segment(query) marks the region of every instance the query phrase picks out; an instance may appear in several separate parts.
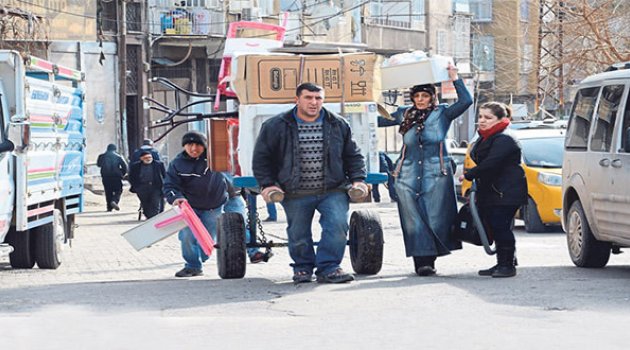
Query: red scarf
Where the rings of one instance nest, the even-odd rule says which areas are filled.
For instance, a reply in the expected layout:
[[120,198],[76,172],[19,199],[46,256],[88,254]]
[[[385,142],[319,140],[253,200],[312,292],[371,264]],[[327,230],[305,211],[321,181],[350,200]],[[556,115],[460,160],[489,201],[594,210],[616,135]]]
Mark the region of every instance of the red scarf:
[[483,130],[479,129],[478,132],[482,138],[484,140],[485,140],[491,136],[498,133],[503,131],[504,130],[509,126],[510,122],[511,121],[507,118],[502,118],[499,122],[488,129],[487,130]]

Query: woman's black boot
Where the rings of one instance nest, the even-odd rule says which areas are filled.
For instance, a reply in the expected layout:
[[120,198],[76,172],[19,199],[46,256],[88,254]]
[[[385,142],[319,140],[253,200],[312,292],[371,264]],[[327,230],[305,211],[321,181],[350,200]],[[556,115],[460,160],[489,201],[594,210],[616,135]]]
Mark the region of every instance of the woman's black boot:
[[[498,263],[493,266],[487,269],[479,270],[478,273],[481,276],[492,276],[492,275],[496,270],[498,266]],[[517,259],[516,255],[514,253],[514,266],[518,266]]]
[[512,277],[516,275],[515,261],[514,257],[515,249],[514,247],[498,247],[497,250],[497,262],[496,269],[492,272],[491,277],[497,278]]
[[436,274],[435,263],[436,257],[432,256],[426,256],[422,257],[413,257],[414,261],[415,271],[418,276],[428,276]]

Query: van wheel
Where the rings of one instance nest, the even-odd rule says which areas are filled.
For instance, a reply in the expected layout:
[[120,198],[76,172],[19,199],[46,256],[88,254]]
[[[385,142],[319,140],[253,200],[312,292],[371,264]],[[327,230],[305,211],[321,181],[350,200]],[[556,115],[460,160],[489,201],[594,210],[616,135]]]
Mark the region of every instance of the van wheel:
[[61,257],[63,246],[66,240],[66,225],[64,221],[63,216],[60,210],[56,209],[53,212],[53,222],[34,228],[33,231],[35,247],[35,259],[39,268],[44,269],[57,269],[60,265],[63,257]]
[[12,246],[14,250],[9,256],[10,264],[13,268],[26,269],[32,269],[35,263],[33,241],[31,237],[31,233],[29,230],[23,231],[16,231],[15,227],[11,227],[5,239],[5,242]]
[[539,215],[537,210],[537,206],[533,199],[528,198],[528,202],[523,208],[523,212],[522,216],[524,221],[525,229],[528,233],[536,233],[545,232],[546,228]]
[[218,240],[217,258],[218,274],[223,279],[239,279],[244,277],[246,272],[246,254],[245,231],[245,225],[243,217],[240,213],[229,212],[220,215],[217,224],[217,242]]
[[611,251],[611,243],[598,241],[593,235],[585,215],[580,201],[575,201],[570,208],[567,217],[567,242],[570,256],[574,264],[579,267],[583,267],[600,268],[605,266],[609,259]]

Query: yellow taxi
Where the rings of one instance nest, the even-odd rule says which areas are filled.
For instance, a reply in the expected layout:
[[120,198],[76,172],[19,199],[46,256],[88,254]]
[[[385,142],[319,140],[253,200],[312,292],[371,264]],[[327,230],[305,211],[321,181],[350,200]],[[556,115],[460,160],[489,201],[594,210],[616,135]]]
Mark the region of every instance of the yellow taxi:
[[[547,225],[561,225],[562,199],[562,169],[564,141],[566,130],[549,128],[532,127],[513,130],[522,145],[522,166],[526,174],[528,189],[528,203],[519,210],[516,217],[524,220],[526,232],[544,232]],[[468,148],[464,162],[464,172],[476,165],[470,157],[470,152],[475,141],[474,138]],[[468,180],[464,180],[461,189],[462,196],[467,197],[471,184]]]

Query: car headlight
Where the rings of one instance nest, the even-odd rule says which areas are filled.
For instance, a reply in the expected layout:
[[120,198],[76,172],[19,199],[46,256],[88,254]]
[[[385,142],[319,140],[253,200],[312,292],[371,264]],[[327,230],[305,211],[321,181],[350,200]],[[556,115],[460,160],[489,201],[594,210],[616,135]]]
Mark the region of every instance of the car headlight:
[[561,175],[542,172],[538,174],[538,181],[546,185],[553,186],[561,186],[562,184],[562,179]]

